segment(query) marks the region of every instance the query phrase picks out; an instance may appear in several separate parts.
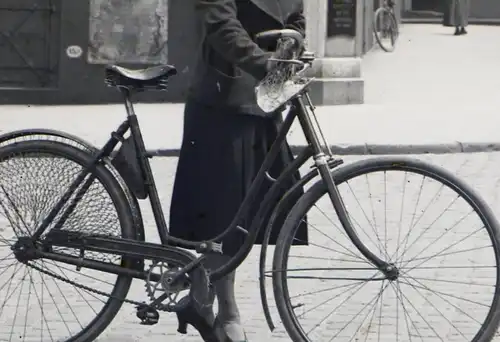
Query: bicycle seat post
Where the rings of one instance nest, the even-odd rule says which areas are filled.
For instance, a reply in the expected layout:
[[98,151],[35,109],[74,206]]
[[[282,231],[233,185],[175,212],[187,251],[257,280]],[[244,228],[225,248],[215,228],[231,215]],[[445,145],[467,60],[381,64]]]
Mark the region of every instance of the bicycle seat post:
[[135,113],[131,99],[131,93],[129,89],[125,87],[120,87],[120,91],[123,97],[125,106],[126,108],[127,116],[130,117],[135,115]]

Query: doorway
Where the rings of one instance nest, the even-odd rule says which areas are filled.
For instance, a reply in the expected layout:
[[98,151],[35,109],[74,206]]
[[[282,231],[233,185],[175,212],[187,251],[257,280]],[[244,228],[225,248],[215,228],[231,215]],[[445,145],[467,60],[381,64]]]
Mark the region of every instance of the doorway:
[[411,10],[414,11],[433,11],[438,12],[442,11],[442,7],[441,2],[444,0],[413,0],[412,3]]

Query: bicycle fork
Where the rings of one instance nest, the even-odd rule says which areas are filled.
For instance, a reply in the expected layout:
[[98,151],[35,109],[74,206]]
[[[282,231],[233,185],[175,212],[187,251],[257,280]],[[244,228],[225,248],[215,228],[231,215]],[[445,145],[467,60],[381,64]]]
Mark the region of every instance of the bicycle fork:
[[398,271],[395,266],[381,259],[373,253],[365,246],[356,233],[338,189],[334,181],[328,165],[329,158],[332,154],[324,136],[321,131],[318,124],[318,129],[325,148],[329,154],[325,154],[321,143],[312,121],[310,112],[307,107],[313,112],[312,116],[314,116],[316,123],[318,123],[314,114],[314,107],[307,92],[296,99],[295,104],[298,108],[298,117],[308,143],[313,148],[315,165],[320,175],[327,187],[328,193],[340,222],[348,236],[361,253],[365,257],[382,272],[383,272],[388,279],[396,279],[398,275]]

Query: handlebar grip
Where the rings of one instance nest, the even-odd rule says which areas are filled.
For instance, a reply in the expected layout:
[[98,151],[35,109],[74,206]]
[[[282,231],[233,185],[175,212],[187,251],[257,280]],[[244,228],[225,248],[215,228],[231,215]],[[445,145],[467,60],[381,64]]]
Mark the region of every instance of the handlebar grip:
[[278,39],[283,38],[292,38],[300,49],[303,45],[304,41],[304,37],[297,31],[290,29],[276,29],[262,32],[256,35],[255,39],[256,39],[257,44],[265,43],[266,42],[270,42],[275,43]]

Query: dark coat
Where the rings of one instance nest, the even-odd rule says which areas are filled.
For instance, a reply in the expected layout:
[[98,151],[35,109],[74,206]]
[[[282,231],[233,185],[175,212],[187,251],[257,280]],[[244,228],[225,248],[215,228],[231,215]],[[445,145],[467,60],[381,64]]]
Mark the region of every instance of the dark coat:
[[[254,36],[261,31],[290,27],[304,32],[305,25],[302,10],[302,0],[197,0],[199,19],[206,33],[202,40],[200,57],[193,80],[191,91],[185,108],[183,138],[170,209],[170,235],[194,241],[200,241],[212,238],[226,229],[233,219],[278,132],[282,120],[279,112],[270,117],[261,116],[254,97],[254,87],[266,74],[266,66],[270,53],[257,46],[253,41]],[[276,178],[293,159],[288,144],[284,144],[280,155],[269,172]],[[235,232],[223,240],[224,253],[231,255],[239,250],[246,236],[240,232]],[[272,184],[269,180],[261,190],[251,214],[241,220],[240,225],[248,229],[266,192]],[[307,244],[307,228],[304,222],[296,236],[298,244]],[[286,214],[277,219],[275,227],[282,227]],[[271,243],[275,243],[279,229],[271,236]],[[287,186],[291,187],[301,175],[297,175]],[[258,244],[263,240],[260,234]]]
[[468,24],[469,18],[470,4],[470,0],[443,0],[443,8],[444,6],[443,15],[443,25],[448,27],[451,26],[457,26],[466,27]]
[[453,0],[443,0],[441,1],[443,13],[443,26],[449,27],[452,26],[451,21],[451,1]]
[[291,28],[305,33],[305,23],[302,0],[198,0],[197,9],[199,17],[202,22],[203,39],[201,44],[191,88],[191,95],[200,102],[213,105],[223,103],[234,108],[239,111],[260,115],[265,115],[256,105],[254,87],[267,74],[267,61],[272,53],[254,42],[255,35],[263,31],[272,29]]

